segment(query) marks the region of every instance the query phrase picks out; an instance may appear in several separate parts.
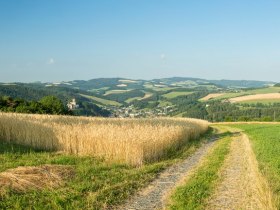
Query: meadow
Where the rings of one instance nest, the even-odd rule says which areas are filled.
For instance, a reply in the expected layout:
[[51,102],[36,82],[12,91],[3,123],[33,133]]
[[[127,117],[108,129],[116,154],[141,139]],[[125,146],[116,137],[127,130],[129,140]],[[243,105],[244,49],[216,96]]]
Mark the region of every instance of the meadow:
[[102,104],[107,105],[116,106],[120,106],[122,105],[118,102],[106,99],[100,98],[93,96],[86,95],[84,94],[79,94],[82,96],[86,98],[91,99]]
[[273,98],[273,93],[275,93],[275,94],[280,92],[280,88],[278,87],[265,87],[267,88],[262,88],[245,90],[238,92],[230,92],[212,93],[205,97],[200,99],[201,101],[214,100],[226,100],[224,99],[234,100],[235,98],[242,97],[246,97],[259,94],[261,96],[257,97],[261,101],[263,97],[267,95],[264,94],[271,94]]
[[263,94],[259,94],[253,95],[241,96],[229,99],[229,100],[231,103],[235,103],[249,101],[256,101],[261,100],[259,101],[266,100],[278,100],[276,99],[280,100],[280,94],[278,93],[267,93]]
[[118,90],[112,90],[106,91],[106,94],[105,92],[104,96],[112,94],[116,94],[123,93],[130,91],[129,89],[127,90],[120,90],[116,89]]
[[238,104],[250,104],[248,105],[252,104],[256,104],[261,103],[261,104],[270,105],[276,103],[280,103],[280,98],[278,99],[263,99],[259,98],[261,99],[251,100],[246,101],[238,102]]
[[170,99],[180,96],[184,96],[192,94],[194,92],[181,92],[173,91],[171,92],[163,95],[163,96],[169,99]]
[[112,119],[64,116],[35,115],[6,113],[0,113],[0,139],[5,142],[23,145],[38,149],[49,151],[60,151],[81,156],[91,156],[103,158],[109,162],[122,163],[136,166],[140,166],[148,162],[155,162],[166,156],[171,150],[175,151],[190,140],[197,138],[208,130],[208,123],[202,120],[177,118],[175,119],[168,118],[142,119]]

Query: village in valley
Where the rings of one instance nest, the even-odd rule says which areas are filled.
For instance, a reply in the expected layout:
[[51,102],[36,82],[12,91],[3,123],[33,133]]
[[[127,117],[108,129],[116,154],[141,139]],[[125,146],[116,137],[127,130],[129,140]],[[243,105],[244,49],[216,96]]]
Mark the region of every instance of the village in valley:
[[[108,111],[111,113],[109,117],[116,118],[136,118],[153,117],[157,117],[168,116],[175,111],[176,111],[176,106],[174,105],[162,106],[158,105],[156,108],[152,109],[144,108],[146,109],[136,109],[133,104],[128,106],[123,106],[119,107],[115,106],[104,106],[103,109]],[[80,107],[75,98],[73,98],[67,105],[68,109],[72,111],[79,109]]]
[[175,106],[171,106],[161,107],[159,106],[154,109],[141,109],[143,110],[134,109],[136,108],[132,105],[127,106],[129,107],[107,107],[103,108],[106,109],[112,113],[111,117],[124,118],[131,118],[150,117],[156,117],[167,116],[169,115],[176,110],[176,107]]

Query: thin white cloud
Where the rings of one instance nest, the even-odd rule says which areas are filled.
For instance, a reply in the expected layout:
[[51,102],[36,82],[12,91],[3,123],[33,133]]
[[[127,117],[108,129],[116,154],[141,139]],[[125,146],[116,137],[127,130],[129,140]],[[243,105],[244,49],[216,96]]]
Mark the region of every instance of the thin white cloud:
[[50,58],[47,63],[47,64],[51,65],[55,63],[55,60],[52,58]]
[[166,56],[163,52],[160,56],[161,60],[165,60],[166,58]]

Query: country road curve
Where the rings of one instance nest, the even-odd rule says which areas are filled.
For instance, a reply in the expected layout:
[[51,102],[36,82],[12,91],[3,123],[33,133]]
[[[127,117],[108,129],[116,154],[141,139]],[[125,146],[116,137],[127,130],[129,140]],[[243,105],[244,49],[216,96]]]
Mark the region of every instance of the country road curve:
[[186,159],[181,162],[171,166],[165,170],[147,187],[142,190],[129,200],[122,206],[117,208],[124,210],[144,210],[163,209],[165,206],[165,201],[166,197],[178,184],[178,182],[188,175],[191,171],[197,167],[203,158],[207,155],[210,148],[212,148],[216,139],[213,138],[206,143],[201,146],[195,153]]

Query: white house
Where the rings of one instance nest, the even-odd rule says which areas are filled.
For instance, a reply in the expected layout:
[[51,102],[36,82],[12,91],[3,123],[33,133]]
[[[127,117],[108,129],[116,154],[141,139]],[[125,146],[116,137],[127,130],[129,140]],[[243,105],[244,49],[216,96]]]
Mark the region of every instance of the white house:
[[78,109],[79,107],[79,105],[77,104],[75,99],[71,99],[73,100],[67,104],[67,106],[69,109],[70,110]]

